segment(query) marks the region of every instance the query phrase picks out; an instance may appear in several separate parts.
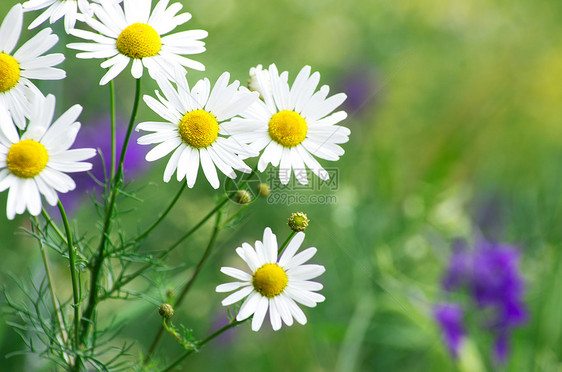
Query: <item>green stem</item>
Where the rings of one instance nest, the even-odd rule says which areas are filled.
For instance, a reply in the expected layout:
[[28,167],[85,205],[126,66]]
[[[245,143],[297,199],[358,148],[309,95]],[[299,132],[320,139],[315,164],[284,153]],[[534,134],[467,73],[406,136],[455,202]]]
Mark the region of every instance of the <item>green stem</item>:
[[142,233],[134,239],[134,242],[137,243],[143,239],[155,228],[163,221],[168,214],[179,199],[181,195],[184,191],[187,186],[187,182],[183,182],[179,190],[167,208],[152,225],[148,228]]
[[[156,258],[160,259],[164,258],[195,232],[211,217],[225,206],[228,201],[237,191],[233,191],[233,192],[225,194],[218,203],[213,210],[212,210],[195,226],[189,231],[181,237],[167,249]],[[133,273],[127,276],[127,278],[121,281],[117,281],[115,285],[103,298],[104,299],[110,296],[115,292],[130,282],[153,266],[152,264],[147,264]],[[241,188],[243,188],[256,171],[255,167],[242,184]]]
[[[230,329],[236,327],[251,318],[247,318],[239,322],[236,320],[221,328],[203,340],[196,344],[200,348],[206,344],[222,334]],[[193,353],[199,349],[195,350],[192,349],[187,351],[177,359],[169,366],[162,370],[161,372],[167,372],[178,366],[183,360]]]
[[80,302],[78,280],[76,271],[76,249],[73,245],[72,236],[67,216],[61,202],[59,200],[58,206],[65,229],[66,233],[68,250],[69,250],[69,258],[71,278],[73,293],[74,322],[74,352],[78,351],[79,343],[79,333],[80,329],[79,327],[80,315],[79,304]]
[[296,234],[298,232],[292,231],[291,233],[284,242],[280,248],[278,252],[278,255],[282,255],[281,254],[292,239]]
[[249,207],[250,204],[245,204],[235,213],[222,223],[220,227],[221,229],[228,225],[228,224],[238,216]]
[[225,206],[229,199],[224,197],[215,207],[215,208],[208,213],[201,221],[188,232],[181,237],[171,246],[164,252],[160,254],[158,258],[163,258],[173,251],[177,247],[190,236],[196,231],[210,218],[216,213],[221,211],[224,206]]
[[[195,281],[209,257],[215,245],[216,239],[221,227],[220,222],[222,215],[221,211],[218,211],[216,220],[212,234],[206,249],[189,281],[188,281],[177,299],[174,304],[174,308],[180,306],[183,300],[193,285]],[[146,356],[144,362],[145,364],[149,361],[151,356],[155,350],[162,336],[164,329],[165,328],[161,327],[156,335]]]
[[99,275],[102,268],[105,257],[106,248],[109,238],[113,217],[114,210],[119,187],[122,182],[123,170],[123,165],[130,137],[135,121],[140,101],[141,87],[141,79],[136,79],[136,90],[133,108],[126,135],[123,144],[116,174],[111,186],[109,202],[106,211],[105,219],[103,227],[101,239],[98,248],[98,254],[95,259],[91,272],[89,297],[87,306],[82,318],[82,338],[84,342],[88,335],[89,330],[93,313],[98,302],[98,295]]
[[111,128],[111,168],[109,178],[111,183],[113,182],[113,178],[115,174],[116,152],[116,135],[115,100],[115,93],[113,80],[109,82],[110,94]]
[[[51,300],[54,312],[56,316],[57,322],[60,328],[61,336],[61,343],[66,344],[68,340],[68,335],[65,328],[64,324],[64,320],[57,299],[55,287],[46,250],[42,241],[39,241],[39,246],[41,253],[44,265],[47,280],[51,296]],[[64,360],[68,362],[70,367],[72,367],[74,362],[72,357],[67,353],[63,350],[62,355]],[[39,223],[36,217],[34,217],[35,222],[38,227]],[[60,337],[57,335],[57,339]]]
[[[195,226],[185,234],[173,244],[166,250],[160,254],[157,258],[161,259],[165,257],[181,244],[182,242],[188,238],[195,232],[210,218],[218,211],[222,209],[228,201],[226,197],[220,201],[218,205],[211,211]],[[111,290],[103,297],[104,299],[108,297],[116,291],[136,278],[154,265],[150,263],[145,265],[133,273],[127,276],[127,278],[121,281],[117,282]]]
[[168,326],[166,318],[162,318],[162,329],[164,329],[168,332],[181,344],[183,344],[184,340],[178,335],[176,331]]
[[52,219],[45,210],[46,209],[42,209],[42,214],[45,219],[47,222],[48,226],[51,226],[62,241],[66,246],[67,242],[67,241],[65,237],[58,227],[56,225]]
[[[156,258],[161,259],[165,257],[181,244],[185,240],[195,232],[211,217],[225,206],[228,201],[236,192],[236,190],[230,193],[226,193],[212,211],[209,212],[200,222],[167,249]],[[154,265],[150,263],[145,265],[133,273],[129,275],[123,280],[118,280],[112,289],[107,292],[101,299],[107,298],[150,268]],[[246,178],[242,184],[241,188],[243,188],[256,171],[255,167],[249,175]]]
[[117,172],[114,183],[116,185],[120,182],[123,175],[123,166],[129,142],[130,138],[134,125],[140,102],[141,86],[141,79],[136,79],[136,88],[134,104],[129,124],[123,144],[121,151]]
[[220,222],[222,215],[221,210],[217,214],[215,225],[210,239],[206,249],[189,281],[188,281],[180,294],[177,299],[174,303],[174,307],[179,307],[183,301],[187,293],[188,293],[199,274],[202,268],[208,259],[215,245],[218,234],[220,231]]

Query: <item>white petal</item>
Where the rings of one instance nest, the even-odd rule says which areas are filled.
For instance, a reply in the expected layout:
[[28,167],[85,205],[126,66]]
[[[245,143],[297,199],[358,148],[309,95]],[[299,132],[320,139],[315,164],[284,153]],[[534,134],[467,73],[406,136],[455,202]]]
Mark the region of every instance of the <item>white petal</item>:
[[23,23],[23,12],[21,4],[17,4],[12,7],[4,19],[0,28],[0,51],[1,51],[7,54],[11,54],[20,36]]
[[236,174],[230,165],[226,164],[226,163],[220,155],[216,152],[214,146],[210,146],[206,148],[206,149],[211,158],[212,161],[219,170],[224,174],[233,179],[236,178]]
[[280,314],[277,309],[276,304],[273,300],[274,299],[270,299],[269,302],[269,308],[270,320],[273,330],[276,331],[280,329],[282,325],[281,318]]
[[10,188],[8,192],[7,205],[7,217],[9,220],[13,220],[16,214],[16,203],[19,196],[20,181],[16,178],[14,178],[13,183]]
[[295,177],[300,184],[304,185],[308,185],[308,173],[305,167],[304,162],[299,153],[297,149],[294,147],[290,149],[289,155],[290,153],[291,164]]
[[[228,296],[220,303],[224,306],[228,306],[241,300],[247,296],[253,291],[253,287],[250,285],[246,284],[247,286]],[[217,286],[217,292],[219,288]]]
[[252,292],[246,299],[242,305],[238,314],[237,315],[236,319],[239,321],[246,319],[252,315],[255,311],[258,303],[262,297],[258,292]]
[[263,240],[264,248],[264,252],[268,263],[277,263],[277,255],[278,245],[277,240],[275,234],[273,234],[271,229],[268,226],[264,231]]
[[[185,178],[191,164],[194,164],[191,162],[191,158],[194,157],[198,150],[195,150],[190,147],[185,145],[181,145],[178,150],[181,149],[181,154],[179,155],[177,167],[177,181],[181,181]],[[198,163],[193,166],[200,167]]]
[[246,282],[232,282],[228,283],[222,284],[216,287],[216,292],[222,293],[223,292],[230,292],[238,289],[242,287],[250,285],[250,283]]
[[323,289],[323,285],[321,283],[310,281],[295,280],[291,280],[290,285],[292,287],[293,287],[308,291],[318,291],[322,289]]
[[208,100],[205,106],[209,111],[214,112],[213,110],[215,106],[220,105],[221,99],[223,95],[224,90],[226,90],[230,76],[229,72],[224,72],[217,80],[212,90]]
[[36,216],[40,214],[42,209],[40,194],[35,182],[32,178],[25,181],[25,191],[27,202],[27,209],[31,215]]
[[267,255],[265,254],[265,250],[262,242],[260,241],[256,241],[254,245],[256,250],[256,252],[259,262],[268,263]]
[[122,56],[115,65],[112,66],[109,70],[102,78],[100,81],[100,85],[104,85],[115,78],[118,75],[126,68],[129,63],[130,59],[124,56]]
[[135,79],[139,79],[142,77],[143,73],[143,65],[141,60],[139,59],[133,59],[133,61],[131,71],[132,75]]
[[333,111],[344,102],[347,97],[344,93],[340,93],[327,98],[322,104],[315,106],[317,107],[308,106],[302,113],[306,120],[315,121],[319,119],[324,117]]
[[35,58],[39,56],[44,53],[50,49],[56,44],[59,39],[57,35],[53,34],[51,28],[46,28],[38,33],[19,48],[14,54],[14,58],[23,62],[26,62]]
[[[186,147],[184,147],[180,145],[174,152],[170,158],[166,166],[163,177],[164,182],[169,182],[175,170],[176,171],[177,170],[180,157],[185,148]],[[179,179],[180,182],[183,178],[183,177]]]
[[296,78],[291,88],[290,95],[290,99],[289,106],[293,108],[295,107],[297,102],[301,99],[301,95],[308,81],[310,74],[311,70],[310,66],[304,66],[299,73]]
[[307,307],[315,307],[318,302],[322,302],[326,299],[323,295],[313,292],[301,290],[296,288],[287,287],[284,291],[285,294],[289,296],[296,301]]
[[296,280],[307,280],[315,278],[319,276],[325,272],[324,266],[320,265],[310,264],[305,265],[301,265],[297,267],[287,270],[287,274],[289,278],[293,278]]
[[274,167],[279,165],[283,151],[283,147],[275,141],[271,141],[267,146],[263,152],[258,162],[258,169],[261,173],[266,169],[268,164],[271,163]]
[[307,321],[305,314],[303,312],[294,301],[294,300],[289,297],[290,296],[283,295],[285,304],[286,304],[294,318],[298,322],[302,325],[305,325]]
[[305,237],[305,232],[298,232],[291,240],[284,251],[279,260],[279,265],[284,268],[290,262],[297,251],[300,247]]
[[48,185],[57,191],[63,193],[65,193],[75,189],[76,185],[72,178],[65,174],[56,170],[46,167],[40,174],[38,177],[41,177],[46,183]]
[[287,185],[290,179],[291,173],[291,164],[290,149],[288,148],[283,148],[279,167],[279,177],[280,181],[283,185]]
[[299,145],[296,148],[307,167],[312,170],[313,173],[323,180],[328,180],[329,176],[328,172],[321,166],[317,160],[313,158],[303,146]]
[[268,306],[269,302],[267,298],[268,297],[261,297],[258,303],[257,303],[255,312],[252,321],[252,329],[253,331],[257,331],[260,329],[268,309]]
[[167,155],[174,150],[181,144],[181,140],[178,138],[173,138],[158,145],[148,152],[144,158],[148,161],[154,161],[163,157]]
[[241,247],[236,249],[237,254],[248,264],[250,270],[254,271],[264,264],[258,260],[258,257],[255,250],[247,243],[243,243]]
[[215,166],[211,158],[206,149],[203,148],[199,150],[201,163],[204,173],[207,179],[211,185],[214,189],[219,189],[220,184],[216,170]]
[[172,130],[176,129],[177,131],[178,126],[175,124],[170,123],[166,122],[142,122],[144,123],[139,123],[135,129],[137,131],[143,130],[144,131],[153,131]]
[[220,271],[225,274],[230,276],[236,279],[248,282],[252,279],[251,275],[241,270],[235,268],[229,267],[221,267]]
[[195,149],[191,149],[191,152],[187,166],[186,177],[186,179],[188,187],[192,188],[194,185],[196,181],[199,167],[199,153],[200,152]]
[[273,301],[283,321],[287,326],[291,326],[293,323],[293,318],[289,307],[286,302],[286,296],[282,295],[272,298]]
[[171,130],[167,130],[165,131],[161,131],[154,133],[142,136],[136,141],[140,145],[147,145],[151,144],[160,143],[178,137],[177,131]]
[[312,247],[307,249],[306,249],[293,257],[290,261],[283,265],[283,268],[286,270],[299,266],[303,264],[309,260],[316,254],[317,250],[316,248]]

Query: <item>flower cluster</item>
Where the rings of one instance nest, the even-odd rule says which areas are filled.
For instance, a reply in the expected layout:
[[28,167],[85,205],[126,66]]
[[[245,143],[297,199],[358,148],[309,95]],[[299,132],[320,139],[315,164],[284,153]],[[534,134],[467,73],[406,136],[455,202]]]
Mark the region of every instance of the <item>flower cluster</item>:
[[[53,23],[64,16],[66,32],[90,42],[70,43],[67,47],[81,51],[77,58],[104,58],[101,66],[108,70],[99,83],[103,85],[109,83],[130,64],[132,77],[141,79],[144,67],[157,82],[160,89],[155,98],[147,95],[143,98],[147,105],[164,120],[159,122],[141,122],[136,129],[151,132],[139,138],[138,143],[144,145],[156,145],[146,156],[146,161],[154,161],[171,153],[163,178],[167,183],[175,172],[178,181],[185,179],[189,187],[193,187],[200,167],[213,188],[217,189],[220,184],[216,169],[230,178],[236,178],[235,170],[250,173],[246,159],[259,156],[258,169],[262,173],[269,163],[280,168],[281,183],[288,184],[292,169],[300,184],[307,184],[307,172],[296,172],[307,168],[322,179],[328,179],[328,174],[315,158],[335,161],[345,152],[339,145],[348,141],[350,130],[336,124],[347,118],[344,111],[333,112],[347,97],[342,93],[328,97],[329,87],[323,86],[317,91],[320,78],[319,73],[312,73],[309,66],[304,66],[290,87],[287,72],[280,73],[274,63],[264,70],[261,65],[250,70],[250,90],[240,86],[238,80],[229,84],[230,76],[226,71],[212,87],[208,79],[200,80],[190,87],[186,78],[186,68],[205,70],[203,65],[184,56],[205,51],[204,42],[207,32],[202,30],[191,30],[170,34],[176,27],[185,23],[192,17],[189,13],[179,13],[182,7],[179,3],[169,4],[168,0],[160,0],[152,10],[152,0],[99,0],[94,2],[50,0],[46,1],[31,0],[12,8],[2,25],[0,36],[2,51],[0,55],[0,104],[8,110],[19,130],[25,129],[25,118],[31,115],[31,97],[40,93],[29,79],[63,79],[66,73],[53,67],[64,59],[64,55],[56,54],[39,57],[59,40],[47,28],[11,55],[21,30],[24,11],[46,9],[29,27],[34,28],[48,19]],[[83,22],[96,32],[75,28],[76,20]],[[9,173],[19,177],[8,165]],[[63,193],[70,188],[59,188]]]
[[[73,290],[74,327],[51,338],[63,342],[59,349],[72,351],[72,357],[63,352],[63,358],[73,371],[81,368],[82,358],[95,358],[79,350],[88,337],[100,292],[113,294],[129,281],[130,275],[121,275],[113,286],[101,292],[100,272],[110,257],[110,249],[117,258],[132,246],[137,249],[145,236],[165,217],[179,196],[147,232],[129,241],[112,242],[111,226],[115,217],[116,201],[123,185],[126,153],[133,128],[142,133],[136,143],[153,147],[146,153],[145,161],[152,162],[169,156],[162,179],[168,183],[174,174],[177,181],[190,188],[195,185],[200,168],[213,189],[219,189],[223,175],[231,179],[237,178],[237,171],[248,174],[265,170],[269,164],[279,167],[280,182],[287,185],[292,173],[303,186],[308,183],[307,169],[324,181],[330,177],[317,159],[336,161],[345,153],[340,145],[349,141],[350,130],[338,124],[347,117],[346,111],[335,111],[347,97],[342,93],[329,96],[329,86],[319,86],[321,75],[305,65],[290,85],[288,72],[280,72],[274,63],[265,70],[261,65],[251,68],[248,89],[226,71],[213,83],[207,78],[194,82],[188,80],[188,69],[204,71],[205,65],[188,57],[205,52],[205,30],[171,31],[191,20],[191,13],[181,13],[182,4],[159,0],[153,8],[152,0],[30,0],[12,7],[0,27],[0,192],[8,189],[7,216],[11,219],[27,210],[33,217],[43,213],[50,224],[54,224],[42,207],[42,196],[50,206],[57,203],[67,232],[56,244],[67,245]],[[91,280],[88,300],[81,298],[82,286],[76,261],[79,254],[88,255],[91,251],[79,251],[58,194],[74,190],[77,184],[67,173],[90,171],[93,164],[84,161],[95,157],[95,150],[90,148],[71,149],[80,129],[77,119],[83,108],[76,104],[54,121],[56,98],[51,94],[45,95],[34,85],[33,80],[60,80],[66,77],[65,71],[55,67],[65,59],[64,54],[44,54],[59,41],[50,28],[45,28],[16,50],[23,23],[24,13],[41,10],[41,14],[28,26],[33,29],[49,20],[51,24],[64,18],[64,29],[68,35],[81,40],[69,43],[66,47],[78,51],[77,58],[102,60],[101,67],[106,70],[99,83],[111,86],[111,103],[114,108],[114,79],[130,66],[131,75],[137,82],[137,92],[130,123],[121,146],[116,146],[117,131],[113,114],[111,124],[109,170],[101,164],[92,174],[103,187],[103,229],[96,255],[86,259]],[[309,221],[305,213],[292,214],[289,224],[293,232],[284,245],[278,246],[276,236],[268,226],[261,240],[235,249],[250,269],[250,273],[225,266],[220,270],[238,281],[217,286],[216,292],[234,292],[221,302],[227,307],[245,298],[236,318],[237,323],[252,318],[252,330],[259,331],[268,312],[272,328],[277,331],[283,324],[306,323],[308,318],[297,304],[313,307],[325,298],[317,293],[323,286],[311,280],[324,273],[324,266],[307,263],[318,250],[310,247],[298,253]],[[159,87],[153,95],[144,95],[143,102],[162,119],[156,121],[135,121],[141,95],[140,81],[145,69]],[[179,298],[159,307],[164,328],[187,348],[191,344],[168,322],[191,284]],[[245,189],[236,190],[238,206],[243,210],[253,198]],[[211,214],[217,213],[232,195],[227,193]],[[269,185],[261,184],[258,193],[261,197],[270,194]],[[254,171],[246,162],[256,157]],[[220,228],[218,218],[212,242]],[[94,136],[88,136],[88,145],[94,141]],[[118,149],[122,155],[116,163]]]
[[0,28],[0,192],[9,189],[7,205],[7,215],[10,220],[26,211],[35,216],[42,212],[41,194],[49,205],[55,205],[58,201],[57,193],[65,193],[75,188],[75,183],[66,173],[87,171],[91,169],[91,164],[83,161],[93,157],[96,152],[92,149],[70,149],[80,128],[80,123],[75,122],[82,110],[81,105],[75,105],[53,122],[56,99],[53,95],[44,96],[31,80],[56,80],[65,78],[65,72],[52,66],[60,64],[64,59],[63,54],[54,54],[42,55],[56,44],[58,37],[48,28],[40,32],[14,52],[20,35],[23,23],[23,7],[19,3],[10,10]]
[[[510,335],[514,327],[521,325],[526,319],[526,311],[523,302],[523,280],[519,271],[519,255],[517,249],[508,245],[479,240],[471,253],[461,246],[451,258],[448,270],[443,280],[443,289],[449,293],[467,290],[473,303],[478,307],[485,318],[481,322],[481,326],[493,333],[495,340],[494,355],[499,362],[505,362],[508,356]],[[439,305],[434,308],[434,314],[443,331],[445,341],[453,356],[457,356],[462,345],[462,340],[465,336],[464,317],[463,306],[470,306],[469,302],[460,304],[450,302]]]

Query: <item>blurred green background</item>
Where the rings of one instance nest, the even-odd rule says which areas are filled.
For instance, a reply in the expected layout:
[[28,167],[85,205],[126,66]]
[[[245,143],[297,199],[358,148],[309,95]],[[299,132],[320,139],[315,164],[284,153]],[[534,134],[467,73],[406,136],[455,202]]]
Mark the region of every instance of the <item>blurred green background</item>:
[[[304,245],[320,248],[313,261],[327,266],[321,280],[326,301],[313,309],[304,309],[310,323],[272,332],[266,324],[258,334],[245,324],[185,361],[181,370],[200,371],[477,371],[479,364],[487,365],[489,344],[474,341],[458,363],[449,356],[431,315],[431,305],[445,298],[439,287],[455,239],[481,235],[514,244],[522,250],[521,265],[527,288],[525,298],[530,314],[528,324],[514,332],[511,357],[504,371],[562,371],[562,224],[560,188],[562,173],[562,2],[547,0],[406,0],[402,1],[328,0],[209,0],[181,1],[194,18],[180,29],[207,29],[207,52],[193,58],[206,64],[207,72],[188,72],[190,83],[206,76],[213,81],[224,71],[230,71],[233,78],[245,82],[250,67],[275,62],[280,70],[288,70],[292,79],[306,63],[322,75],[321,83],[330,85],[332,93],[346,90],[358,95],[357,104],[346,106],[350,117],[343,123],[353,131],[344,156],[338,163],[322,162],[325,166],[338,168],[337,203],[296,205],[268,204],[264,199],[254,202],[239,225],[220,234],[218,249],[174,318],[202,338],[226,320],[226,310],[219,305],[224,295],[213,292],[216,285],[227,280],[218,267],[237,264],[234,247],[260,238],[266,225],[271,227],[282,242],[289,233],[285,223],[290,212],[303,210],[311,220]],[[154,276],[152,284],[140,280],[132,287],[147,294],[146,300],[109,302],[100,307],[100,319],[114,319],[125,325],[119,341],[133,342],[132,358],[146,350],[160,322],[156,309],[168,288],[182,288],[208,240],[208,227],[190,241],[190,248],[178,249],[170,260],[178,268]],[[53,28],[62,37],[56,48],[68,56],[64,64],[68,79],[39,85],[44,91],[56,94],[59,113],[77,102],[85,107],[80,119],[85,126],[108,112],[107,88],[97,85],[103,73],[97,60],[78,60],[63,46],[74,39],[65,35],[59,22]],[[27,215],[13,221],[1,220],[0,282],[14,298],[22,297],[9,275],[38,282],[44,274],[36,242],[17,233],[29,224]],[[195,223],[212,206],[215,195],[200,174],[196,187],[185,194],[169,218],[147,242],[154,249],[162,248]],[[149,173],[135,180],[142,203],[132,203],[122,229],[130,232],[149,223],[155,213],[176,191],[179,184],[161,182],[165,160],[151,164]],[[13,319],[6,315],[0,322],[0,370],[17,371],[53,370],[35,356],[17,355],[4,360],[3,355],[25,348],[19,337],[5,322]],[[116,81],[119,115],[128,117],[135,88],[128,69]],[[91,209],[87,203],[74,217],[80,232],[96,236]],[[51,252],[60,294],[70,293],[66,264]],[[164,358],[175,358],[182,350],[169,336],[160,350]],[[4,16],[15,1],[1,1],[0,13]],[[143,104],[140,114],[141,121],[155,116]],[[144,93],[150,94],[155,87],[145,74]],[[326,190],[317,191],[299,190],[298,194],[326,194]],[[0,210],[5,210],[6,191],[0,195]],[[36,32],[25,31],[18,45]],[[35,18],[27,13],[26,25]]]

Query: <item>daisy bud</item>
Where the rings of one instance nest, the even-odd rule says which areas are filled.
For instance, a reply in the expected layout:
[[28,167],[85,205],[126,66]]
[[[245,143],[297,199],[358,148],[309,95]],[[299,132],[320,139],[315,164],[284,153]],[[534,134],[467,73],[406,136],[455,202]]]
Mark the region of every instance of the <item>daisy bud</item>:
[[308,219],[306,214],[302,212],[295,212],[297,213],[292,213],[288,221],[288,225],[293,231],[298,232],[303,231],[308,227],[309,219]]
[[249,204],[252,200],[252,198],[249,192],[245,190],[238,190],[235,195],[235,200],[238,204],[243,205]]
[[174,312],[173,308],[170,304],[166,303],[163,303],[158,309],[159,315],[166,319],[170,319],[174,314]]
[[171,301],[175,296],[175,291],[172,289],[168,289],[166,292],[166,296],[169,302],[171,302]]
[[258,196],[261,197],[265,198],[269,196],[271,192],[270,186],[266,183],[261,183],[258,185],[257,192]]

